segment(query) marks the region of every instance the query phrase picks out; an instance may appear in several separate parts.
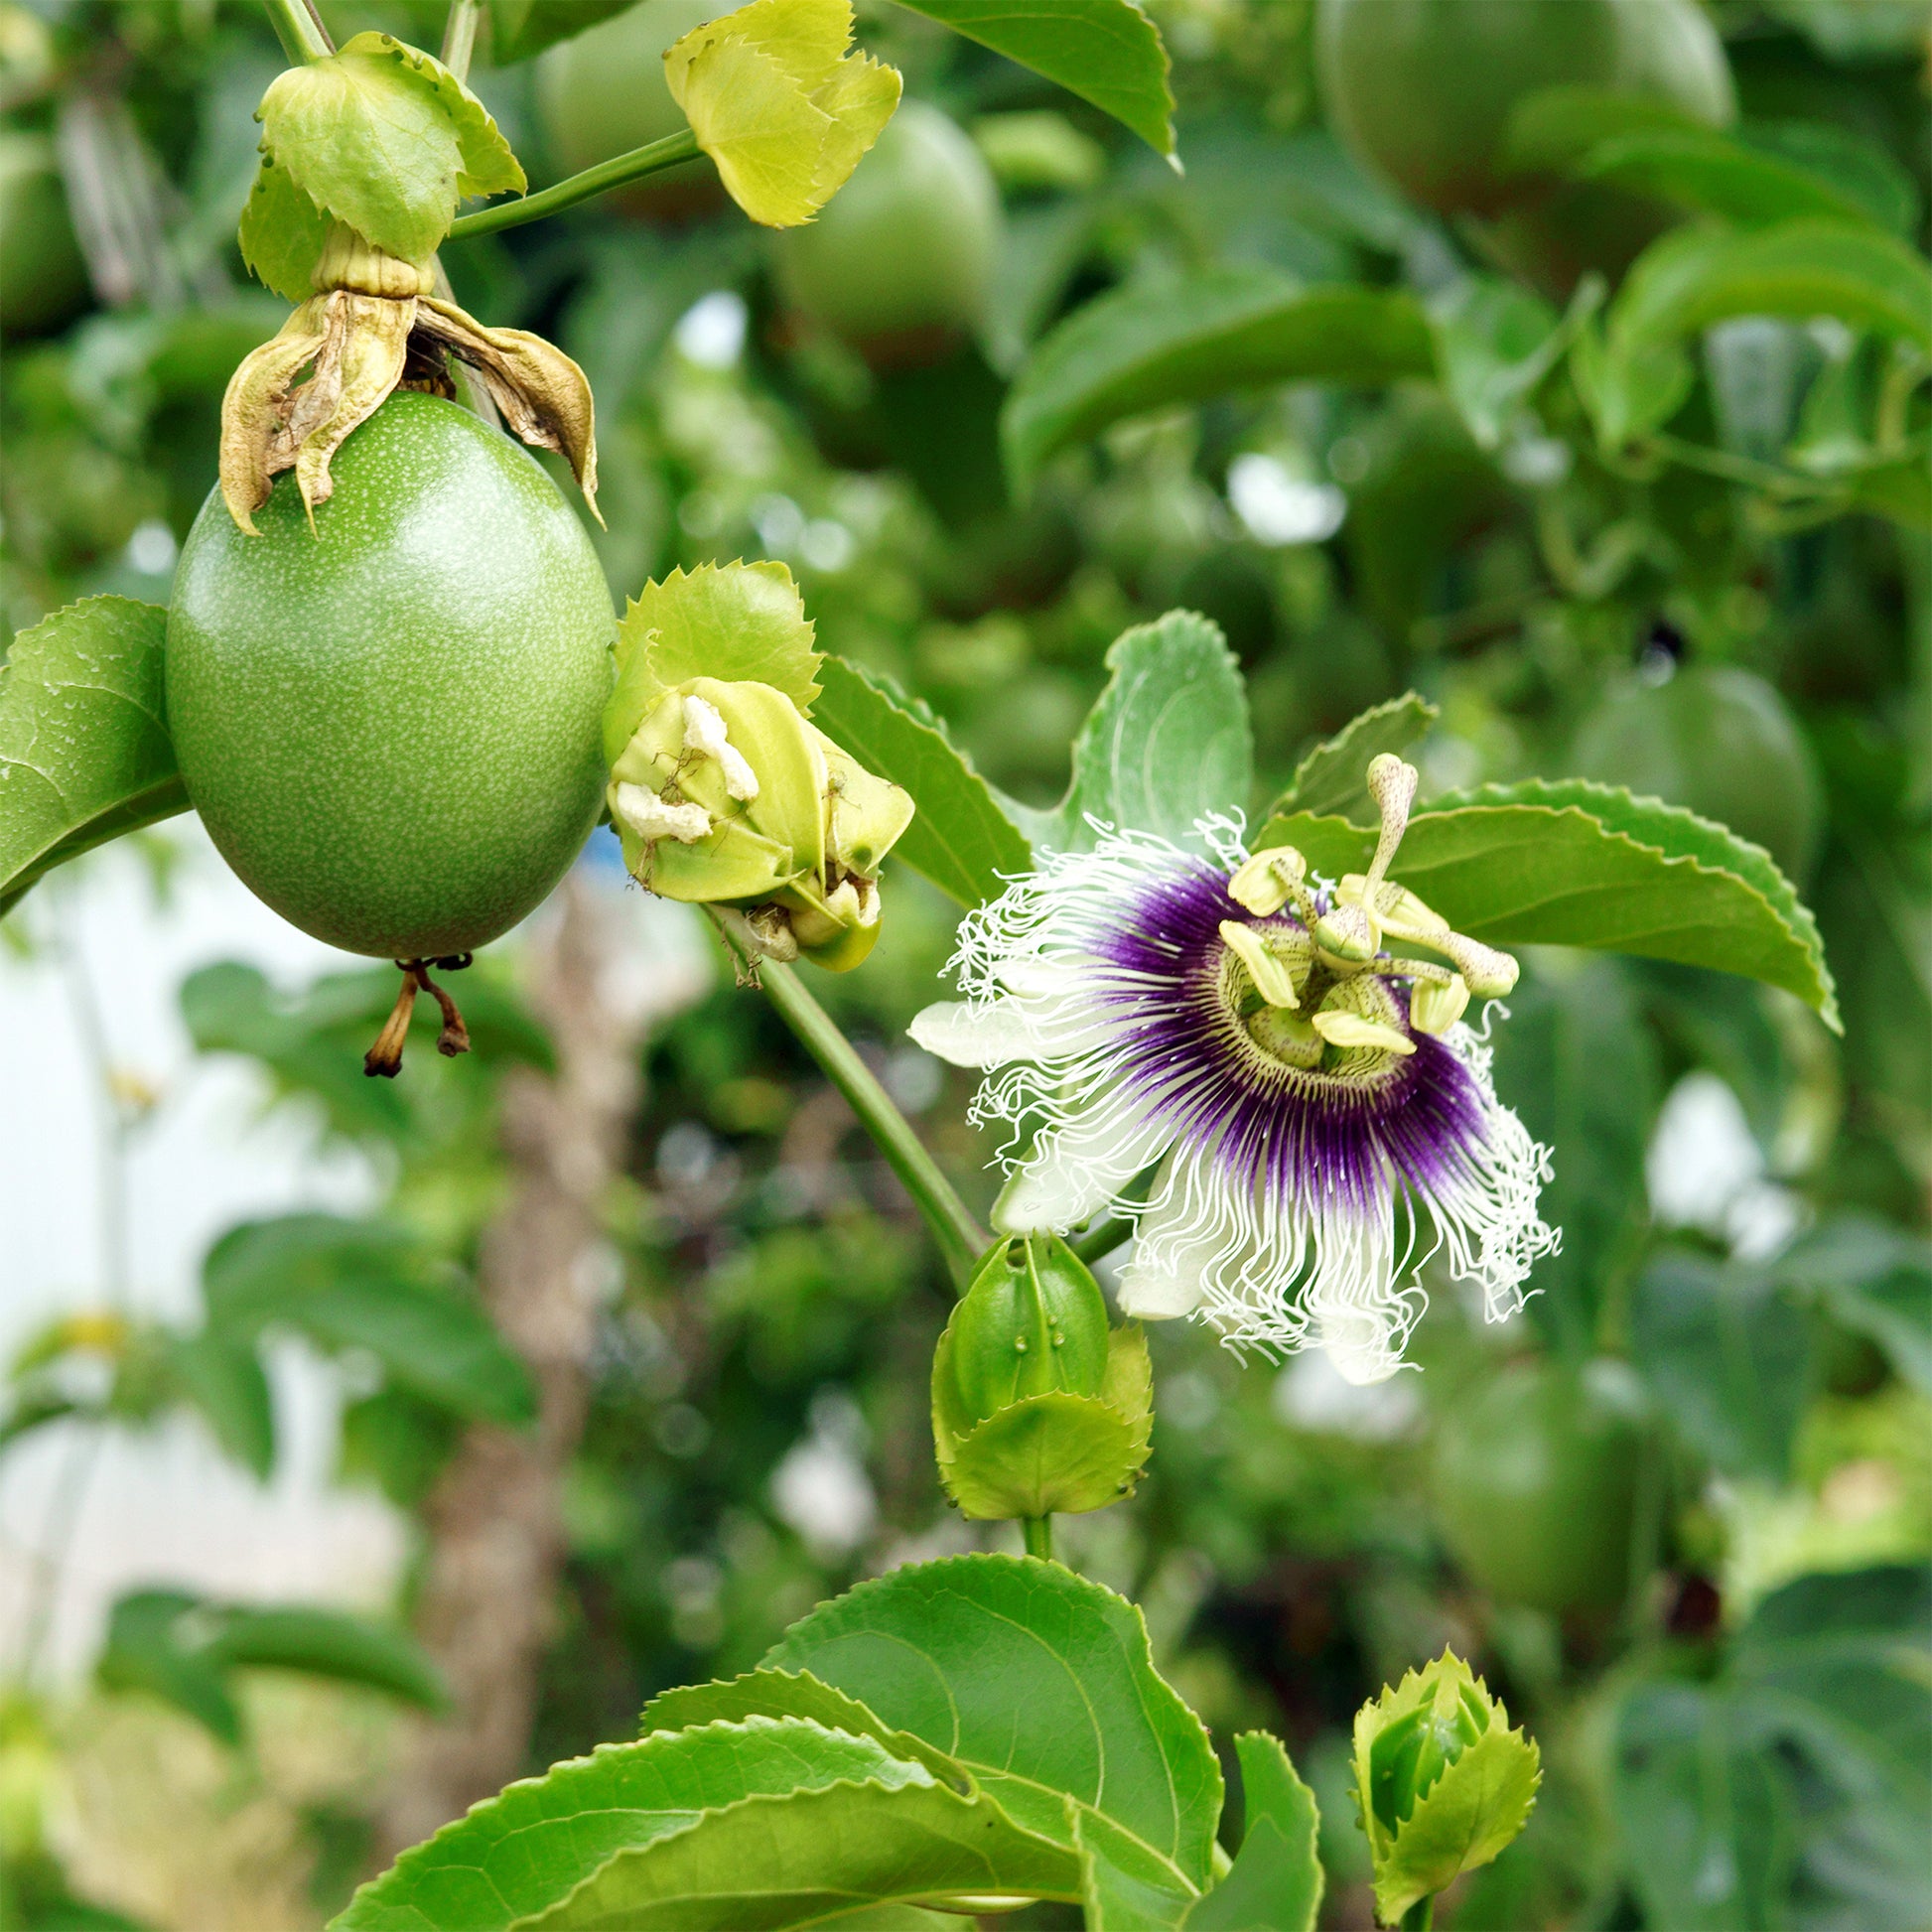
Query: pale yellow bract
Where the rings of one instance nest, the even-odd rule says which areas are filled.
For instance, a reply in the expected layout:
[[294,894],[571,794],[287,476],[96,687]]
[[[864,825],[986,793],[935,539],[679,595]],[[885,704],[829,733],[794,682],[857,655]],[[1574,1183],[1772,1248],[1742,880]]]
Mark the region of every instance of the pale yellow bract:
[[897,69],[850,51],[854,19],[849,0],[755,0],[753,4],[703,25],[673,45],[664,56],[667,84],[735,201],[752,219],[774,228],[810,222],[852,172],[897,108],[902,82]]

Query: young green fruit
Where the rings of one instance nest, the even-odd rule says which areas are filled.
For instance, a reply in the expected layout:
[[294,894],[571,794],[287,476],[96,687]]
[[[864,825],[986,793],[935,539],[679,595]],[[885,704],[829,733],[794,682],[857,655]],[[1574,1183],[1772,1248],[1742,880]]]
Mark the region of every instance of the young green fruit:
[[1681,805],[1720,822],[1768,850],[1789,878],[1802,884],[1816,855],[1823,804],[1816,766],[1799,725],[1773,686],[1737,666],[1682,666],[1662,685],[1647,685],[1630,676],[1612,688],[1580,726],[1573,762],[1579,773]]
[[10,337],[32,336],[57,329],[84,307],[88,293],[87,276],[72,227],[52,141],[42,134],[0,130],[0,331]]
[[998,193],[987,163],[969,138],[939,110],[921,101],[904,100],[842,190],[811,224],[786,230],[775,242],[779,286],[791,306],[845,342],[877,368],[924,366],[942,360],[981,323],[1003,225]]
[[1458,1398],[1438,1428],[1433,1473],[1437,1519],[1453,1554],[1472,1581],[1496,1596],[1556,1613],[1611,1610],[1621,1601],[1629,1586],[1632,1530],[1642,1444],[1639,1400],[1626,1367],[1601,1359],[1578,1372],[1544,1361],[1513,1364]]
[[[561,178],[683,131],[688,123],[666,85],[663,57],[667,49],[693,29],[731,10],[731,0],[647,0],[548,49],[535,64],[536,97],[546,148]],[[633,214],[670,220],[686,218],[724,206],[726,196],[711,160],[701,157],[613,193],[607,200]]]
[[280,476],[250,537],[238,529],[217,492],[204,506],[182,552],[168,628],[166,682],[169,723],[187,789],[221,854],[256,895],[305,931],[349,951],[402,960],[461,954],[498,936],[537,905],[567,869],[596,821],[605,773],[598,725],[611,685],[615,619],[600,565],[576,514],[534,460],[508,438],[451,402],[399,391],[348,437],[334,461],[335,492],[310,528],[293,476]]

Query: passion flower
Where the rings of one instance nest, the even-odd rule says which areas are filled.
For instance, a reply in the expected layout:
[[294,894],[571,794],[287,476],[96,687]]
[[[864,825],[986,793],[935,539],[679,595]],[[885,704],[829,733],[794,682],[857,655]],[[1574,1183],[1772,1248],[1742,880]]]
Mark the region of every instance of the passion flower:
[[[1430,1231],[1455,1274],[1481,1284],[1493,1319],[1519,1307],[1532,1262],[1559,1240],[1536,1212],[1549,1157],[1494,1094],[1485,1040],[1459,1019],[1467,1000],[1508,991],[1516,962],[1459,934],[1385,875],[1407,823],[1416,770],[1386,756],[1369,767],[1384,832],[1370,872],[1323,886],[1289,847],[1248,856],[1227,820],[1202,826],[1222,863],[1217,866],[1147,833],[1103,832],[1093,852],[1049,854],[999,899],[967,916],[954,964],[969,1000],[927,1008],[910,1029],[919,1045],[955,1063],[997,1069],[974,1101],[974,1119],[1039,1127],[994,1212],[1007,1231],[1070,1230],[1104,1210],[1135,1217],[1139,1238],[1119,1282],[1121,1309],[1148,1317],[1203,1313],[1233,1342],[1281,1350],[1318,1343],[1350,1381],[1389,1376],[1426,1299],[1414,1279]],[[1158,1169],[1146,1202],[1128,1189],[1136,1176]],[[1440,956],[1391,955],[1387,939]]]

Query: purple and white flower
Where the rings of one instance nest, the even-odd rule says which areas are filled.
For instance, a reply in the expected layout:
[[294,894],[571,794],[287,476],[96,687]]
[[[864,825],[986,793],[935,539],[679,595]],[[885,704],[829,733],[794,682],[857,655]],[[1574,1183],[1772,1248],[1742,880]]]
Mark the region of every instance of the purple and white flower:
[[[1491,1319],[1520,1308],[1531,1265],[1560,1239],[1536,1211],[1550,1158],[1495,1095],[1486,1038],[1460,1021],[1471,992],[1490,997],[1514,985],[1515,961],[1461,936],[1384,875],[1407,820],[1415,769],[1387,757],[1370,768],[1384,835],[1369,873],[1320,883],[1288,847],[1248,856],[1230,820],[1199,827],[1218,864],[1150,834],[1099,828],[1092,851],[1042,854],[1035,870],[964,921],[954,967],[966,1000],[927,1008],[910,1029],[918,1043],[953,1063],[988,1068],[972,1117],[1034,1131],[1030,1152],[1015,1160],[994,1218],[1003,1231],[1071,1230],[1102,1214],[1132,1215],[1139,1235],[1118,1283],[1123,1311],[1153,1318],[1199,1313],[1234,1343],[1279,1351],[1319,1344],[1347,1379],[1366,1384],[1393,1374],[1426,1298],[1415,1277],[1439,1247],[1453,1275],[1480,1284]],[[1385,950],[1389,939],[1442,955],[1449,964]],[[1156,1174],[1144,1204],[1126,1189],[1151,1169]]]

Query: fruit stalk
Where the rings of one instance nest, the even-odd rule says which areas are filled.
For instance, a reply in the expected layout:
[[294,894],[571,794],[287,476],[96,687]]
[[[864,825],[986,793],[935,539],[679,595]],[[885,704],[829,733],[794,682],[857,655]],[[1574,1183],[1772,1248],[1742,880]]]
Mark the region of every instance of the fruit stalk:
[[335,51],[325,29],[303,0],[263,0],[263,4],[285,53],[292,65],[301,65],[329,58]]
[[600,194],[694,159],[701,152],[695,134],[688,128],[585,170],[537,194],[491,206],[456,219],[449,232],[451,239],[462,239],[490,233],[548,216]]
[[777,961],[744,954],[716,909],[707,907],[745,971],[754,975],[777,1012],[847,1101],[918,1208],[956,1283],[963,1292],[978,1260],[990,1242],[894,1102],[832,1019],[822,1009],[790,968]]

